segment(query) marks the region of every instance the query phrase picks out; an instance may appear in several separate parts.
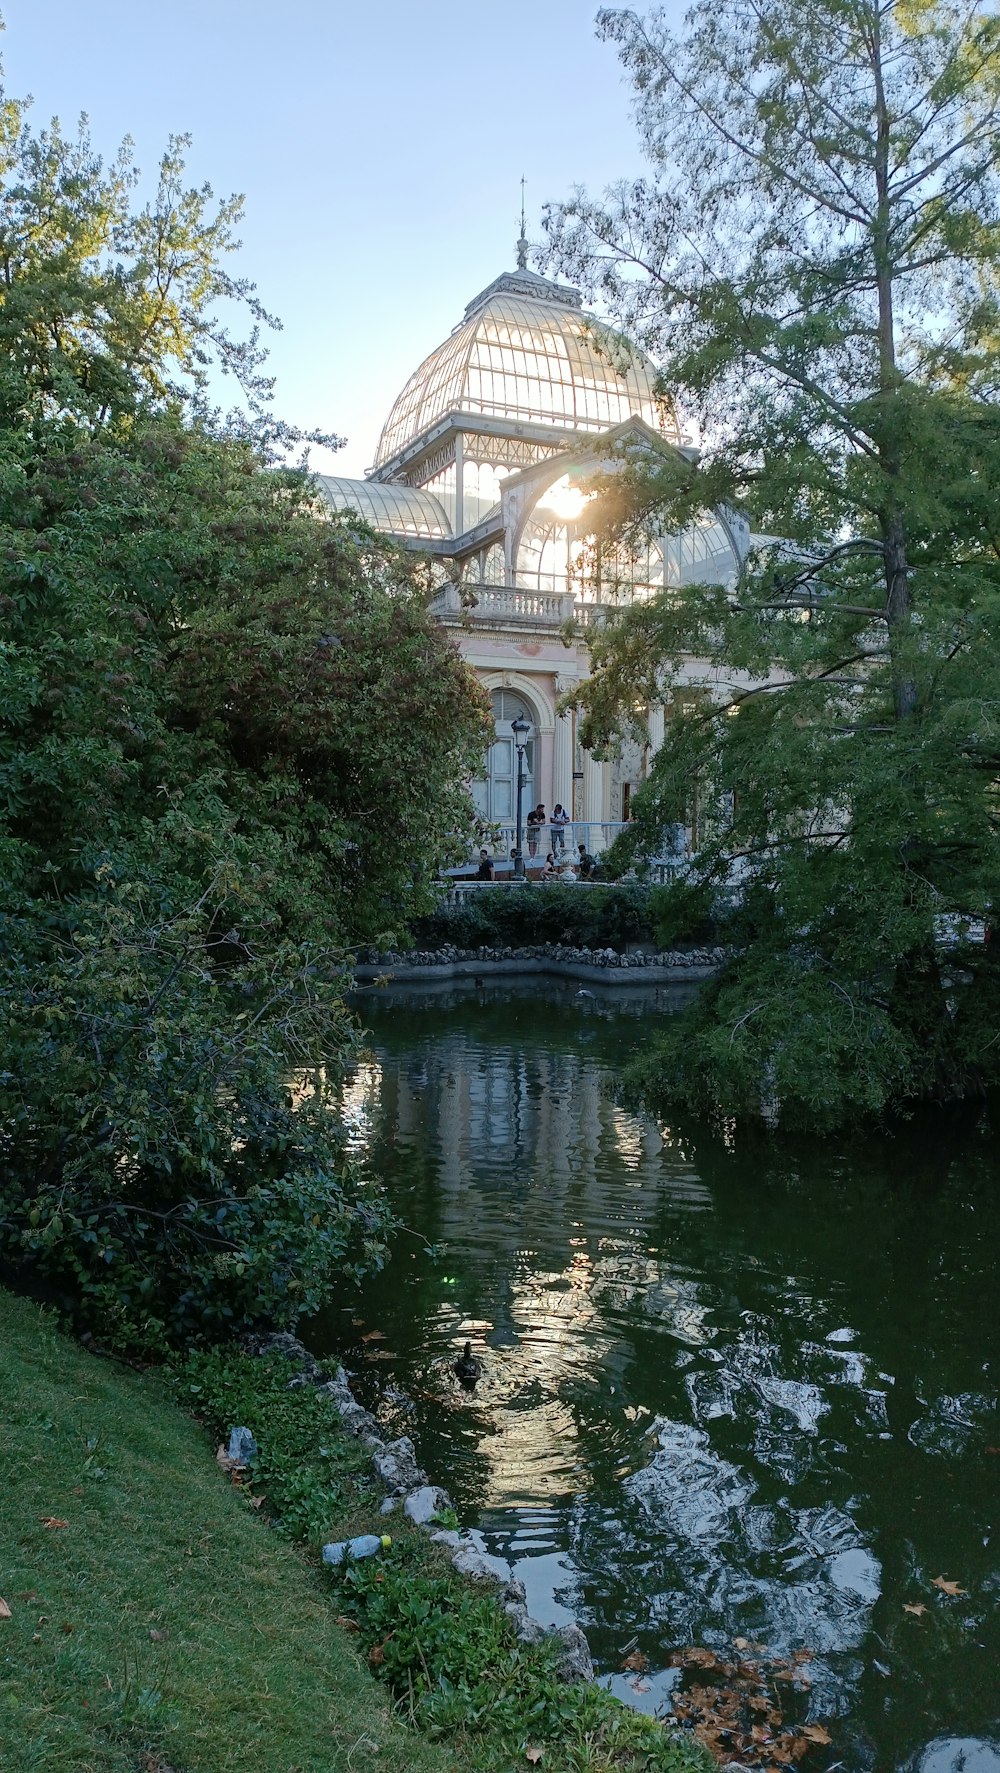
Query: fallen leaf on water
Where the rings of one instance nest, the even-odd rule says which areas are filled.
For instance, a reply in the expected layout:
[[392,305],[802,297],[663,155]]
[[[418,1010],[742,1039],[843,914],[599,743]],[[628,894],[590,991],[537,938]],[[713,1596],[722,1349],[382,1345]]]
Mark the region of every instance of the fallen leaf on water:
[[0,1598],[0,1619],[10,1619],[12,1616],[11,1610],[6,1601]]
[[631,1690],[637,1694],[641,1694],[651,1691],[650,1683],[644,1682],[639,1678],[634,1681],[629,1683]]
[[809,1742],[820,1745],[829,1745],[832,1739],[828,1731],[822,1725],[816,1724],[803,1726],[801,1733]]
[[952,1597],[965,1596],[968,1592],[955,1581],[945,1579],[940,1576],[931,1580],[931,1586]]
[[716,1653],[711,1649],[695,1646],[687,1648],[680,1653],[682,1662],[691,1666],[709,1669],[718,1667],[720,1659]]
[[365,1343],[385,1339],[384,1333],[377,1330],[373,1330],[363,1335],[360,1340]]
[[637,1649],[623,1659],[622,1670],[631,1670],[638,1673],[646,1672],[649,1667],[649,1660],[641,1650]]
[[739,1661],[736,1665],[736,1673],[742,1681],[754,1681],[761,1672],[761,1663],[752,1663],[752,1661]]
[[809,1753],[811,1744],[802,1738],[786,1733],[777,1739],[776,1746],[784,1763],[796,1763]]
[[730,1733],[710,1727],[704,1727],[699,1734],[699,1738],[712,1753],[718,1755],[723,1747],[723,1736]]
[[926,1604],[920,1603],[903,1603],[903,1610],[909,1614],[919,1617],[924,1615],[928,1610]]
[[47,1516],[45,1517],[39,1517],[41,1524],[48,1529],[55,1530],[66,1529],[69,1525],[69,1521],[57,1517]]
[[535,1746],[528,1746],[525,1751],[525,1758],[529,1763],[536,1764],[541,1761],[543,1754],[543,1748]]

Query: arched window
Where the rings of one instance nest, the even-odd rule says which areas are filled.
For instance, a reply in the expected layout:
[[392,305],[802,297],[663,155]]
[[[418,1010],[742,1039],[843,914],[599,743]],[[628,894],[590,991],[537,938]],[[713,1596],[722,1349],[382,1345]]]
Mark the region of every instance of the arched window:
[[568,528],[546,512],[541,519],[533,515],[526,524],[519,544],[516,569],[516,581],[519,586],[541,594],[561,594],[571,588],[570,580],[575,560],[571,535]]
[[644,599],[664,587],[679,588],[698,582],[734,584],[740,563],[727,527],[712,513],[706,513],[680,534],[663,533],[638,540],[633,548],[588,534],[585,512],[590,498],[568,473],[546,488],[529,514],[519,539],[515,572],[516,585],[544,594],[574,592],[578,601],[625,603]]
[[[486,758],[483,776],[472,784],[473,799],[481,817],[491,823],[512,824],[515,819],[518,764],[511,723],[518,718],[527,720],[534,730],[535,713],[518,694],[508,689],[498,689],[491,694],[495,736]],[[522,810],[525,816],[533,805],[534,739],[532,735],[525,748]]]
[[505,561],[503,546],[495,543],[486,553],[483,566],[483,582],[488,585],[503,586],[506,581]]

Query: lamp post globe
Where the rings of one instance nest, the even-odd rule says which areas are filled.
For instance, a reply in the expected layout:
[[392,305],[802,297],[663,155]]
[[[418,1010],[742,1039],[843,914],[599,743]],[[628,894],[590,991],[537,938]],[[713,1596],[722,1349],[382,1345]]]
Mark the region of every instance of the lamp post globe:
[[525,872],[523,853],[523,790],[525,781],[524,762],[526,747],[531,731],[530,724],[520,716],[511,723],[517,756],[516,825],[516,844],[514,862],[514,876],[523,879]]

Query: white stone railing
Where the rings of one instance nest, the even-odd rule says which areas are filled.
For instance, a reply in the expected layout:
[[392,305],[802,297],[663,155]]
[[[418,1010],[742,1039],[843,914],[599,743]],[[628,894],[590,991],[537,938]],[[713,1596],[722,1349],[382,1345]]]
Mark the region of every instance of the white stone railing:
[[436,595],[431,606],[433,614],[446,621],[493,622],[524,624],[555,628],[574,618],[574,600],[572,595],[553,594],[512,586],[491,586],[467,582],[460,587],[450,585],[443,587]]
[[530,620],[561,625],[572,613],[571,601],[559,595],[534,592],[511,587],[496,587],[477,591],[477,606],[472,612],[474,617],[478,613],[481,619],[495,616],[518,620]]
[[584,629],[597,627],[603,625],[608,609],[612,606],[599,602],[575,602],[573,612],[573,618],[576,625]]
[[[580,845],[592,856],[599,857],[628,826],[624,822],[576,820],[563,826],[549,824],[530,828],[524,823],[522,830],[522,849],[525,865],[533,874],[542,868],[549,853],[553,853],[559,866],[578,857]],[[496,878],[504,878],[513,872],[512,851],[516,848],[517,832],[514,823],[492,824],[483,838],[470,842],[468,861],[461,868],[447,871],[452,875],[466,873],[480,861],[480,850],[486,849]],[[650,861],[654,879],[671,879],[685,870],[688,860],[687,851],[671,850]]]
[[508,623],[560,628],[569,621],[586,628],[598,626],[605,618],[607,606],[599,602],[577,600],[575,592],[547,592],[516,585],[503,587],[466,581],[460,588],[450,584],[439,589],[431,605],[433,614],[445,622]]

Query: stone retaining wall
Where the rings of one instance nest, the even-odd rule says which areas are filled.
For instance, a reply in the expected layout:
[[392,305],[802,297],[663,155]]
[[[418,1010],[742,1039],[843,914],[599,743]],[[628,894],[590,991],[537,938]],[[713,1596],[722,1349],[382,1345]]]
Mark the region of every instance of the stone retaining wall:
[[356,983],[369,984],[377,980],[392,982],[540,974],[590,983],[615,984],[689,984],[711,977],[728,958],[728,952],[720,947],[619,954],[612,948],[594,950],[561,944],[548,944],[520,947],[482,947],[469,950],[451,946],[435,950],[379,953],[362,949],[353,968]]

